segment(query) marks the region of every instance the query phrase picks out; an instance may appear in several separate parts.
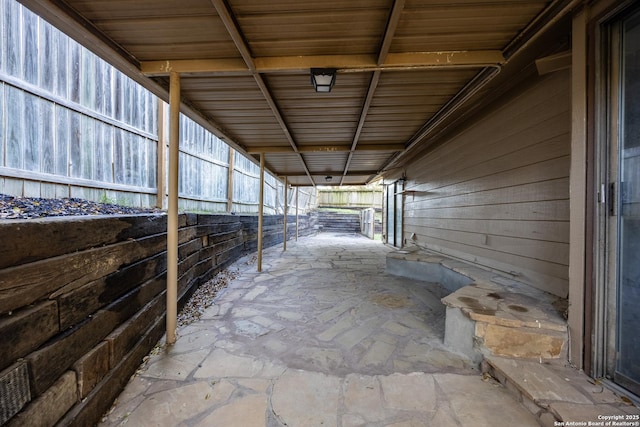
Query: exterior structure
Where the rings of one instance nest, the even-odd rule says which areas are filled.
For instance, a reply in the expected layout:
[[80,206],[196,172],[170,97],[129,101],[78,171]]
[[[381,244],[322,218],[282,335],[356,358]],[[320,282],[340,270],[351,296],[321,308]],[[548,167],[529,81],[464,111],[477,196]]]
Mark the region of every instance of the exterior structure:
[[[393,246],[433,251],[494,271],[568,302],[569,363],[630,392],[640,394],[638,307],[640,303],[639,251],[637,106],[640,11],[633,1],[608,0],[500,1],[457,1],[386,0],[325,3],[331,10],[318,10],[310,1],[192,0],[177,7],[173,2],[123,1],[21,1],[85,44],[165,99],[169,98],[174,118],[172,146],[177,154],[179,109],[260,164],[294,185],[325,184],[325,176],[340,177],[340,184],[363,184],[382,177],[385,183],[385,240]],[[309,83],[309,67],[337,68],[337,81],[331,93],[314,94]],[[178,155],[171,165],[177,185]]]

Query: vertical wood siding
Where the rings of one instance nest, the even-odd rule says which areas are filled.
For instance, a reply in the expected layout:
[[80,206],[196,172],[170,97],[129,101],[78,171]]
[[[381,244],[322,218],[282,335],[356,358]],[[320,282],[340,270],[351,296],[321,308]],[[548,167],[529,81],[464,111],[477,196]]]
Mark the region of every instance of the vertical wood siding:
[[517,279],[554,294],[566,297],[568,291],[569,230],[570,95],[569,72],[563,71],[546,76],[510,95],[496,107],[444,144],[407,167],[407,183],[405,195],[404,238],[408,243],[413,232],[419,246],[513,274]]

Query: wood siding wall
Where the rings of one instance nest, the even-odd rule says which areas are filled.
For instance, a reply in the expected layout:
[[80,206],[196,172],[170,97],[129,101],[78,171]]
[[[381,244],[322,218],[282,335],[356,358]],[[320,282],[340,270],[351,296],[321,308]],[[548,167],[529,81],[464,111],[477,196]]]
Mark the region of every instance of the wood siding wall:
[[567,70],[541,77],[507,94],[499,104],[454,137],[407,167],[407,183],[405,195],[404,242],[411,242],[413,232],[416,245],[512,274],[517,279],[554,294],[566,297],[568,291],[569,230],[570,103],[570,76]]
[[[166,288],[166,215],[138,215],[67,218],[53,218],[25,221],[0,221],[0,234],[6,243],[0,247],[0,391],[0,425],[14,426],[95,425],[164,332]],[[184,303],[196,288],[244,254],[257,249],[257,216],[187,214],[180,216],[179,304]],[[267,247],[283,242],[283,216],[265,216],[263,245]],[[315,217],[300,216],[300,236],[315,232]],[[295,237],[295,227],[289,227],[287,237]]]

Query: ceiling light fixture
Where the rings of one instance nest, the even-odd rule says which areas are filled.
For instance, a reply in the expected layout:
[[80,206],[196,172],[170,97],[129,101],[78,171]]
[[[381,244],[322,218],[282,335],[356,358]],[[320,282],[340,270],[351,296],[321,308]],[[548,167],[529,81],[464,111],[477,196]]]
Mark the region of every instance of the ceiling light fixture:
[[326,182],[331,182],[332,180],[332,176],[326,176],[325,179]]
[[311,68],[311,82],[313,85],[316,92],[326,93],[330,92],[335,83],[336,79],[336,68]]

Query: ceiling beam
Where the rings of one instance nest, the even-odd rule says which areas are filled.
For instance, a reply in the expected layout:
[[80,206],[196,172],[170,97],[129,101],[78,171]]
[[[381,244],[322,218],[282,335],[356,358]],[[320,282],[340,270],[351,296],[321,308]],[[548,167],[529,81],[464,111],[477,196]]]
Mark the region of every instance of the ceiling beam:
[[[301,153],[326,152],[349,152],[353,151],[358,152],[397,151],[401,151],[405,148],[404,144],[368,144],[366,145],[359,145],[352,150],[349,146],[343,145],[307,145],[298,147],[298,152]],[[248,150],[248,154],[271,153],[288,153],[292,154],[295,153],[292,148],[280,146],[280,147],[271,146],[269,147],[253,147]]]
[[245,39],[233,14],[225,0],[211,0],[218,14],[249,70],[252,74],[265,99],[291,146],[294,152],[298,153],[298,158],[311,182],[313,185],[313,180],[307,165],[299,151],[296,143],[270,91],[261,75],[257,72],[254,60],[251,54],[250,49]]
[[478,67],[496,65],[506,62],[500,50],[480,50],[478,51],[457,51],[423,52],[389,53],[386,60],[382,65],[383,68],[395,68],[399,69],[408,68],[413,68],[457,66],[469,66]]
[[224,0],[211,0],[215,8],[218,15],[223,23],[245,63],[251,72],[255,72],[255,67],[251,53],[247,43],[241,32],[234,16]]
[[[340,185],[344,184],[344,180],[347,175],[351,161],[365,123],[367,115],[380,79],[381,74],[381,70],[376,69],[373,73],[361,111],[357,127],[353,137],[350,151],[344,167]],[[386,61],[389,53],[390,48],[396,29],[404,8],[404,0],[395,0],[391,9],[376,61],[377,68]]]
[[[355,171],[351,172],[346,176],[351,177],[367,177],[378,174],[378,171],[368,171]],[[312,176],[323,181],[324,181],[326,176],[331,176],[336,177],[341,173],[334,171],[328,171],[324,172],[312,173]],[[283,177],[285,176],[289,177],[304,177],[308,175],[300,173],[284,173],[278,176]]]
[[398,71],[448,67],[480,67],[501,64],[505,61],[501,51],[497,50],[480,50],[476,51],[444,51],[430,52],[388,53],[386,59],[379,61],[375,55],[333,55],[266,57],[250,58],[250,65],[239,59],[209,59],[146,61],[141,62],[140,66],[143,73],[149,76],[167,75],[172,71],[178,72],[182,74],[198,74],[249,75],[253,73],[261,74],[295,72],[307,72],[311,68],[335,68],[340,72]]
[[195,59],[191,60],[144,61],[140,63],[140,69],[142,73],[148,76],[160,76],[169,74],[171,72],[177,72],[183,75],[209,73],[235,75],[252,75],[251,71],[242,59]]
[[405,1],[403,0],[396,0],[393,5],[389,16],[380,48],[378,54],[377,65],[382,65],[387,60],[390,48],[399,22],[404,9]]

